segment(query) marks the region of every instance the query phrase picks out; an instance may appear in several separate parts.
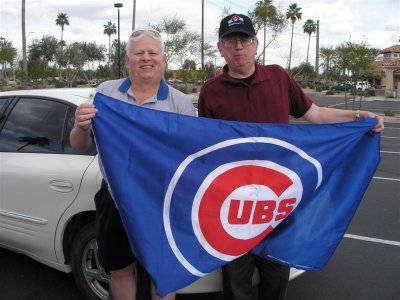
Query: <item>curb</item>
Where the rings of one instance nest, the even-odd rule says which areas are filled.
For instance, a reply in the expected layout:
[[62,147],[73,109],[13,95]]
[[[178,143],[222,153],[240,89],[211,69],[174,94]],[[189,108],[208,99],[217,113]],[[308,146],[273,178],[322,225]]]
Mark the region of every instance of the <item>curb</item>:
[[400,123],[400,117],[393,117],[383,116],[384,122],[387,123]]

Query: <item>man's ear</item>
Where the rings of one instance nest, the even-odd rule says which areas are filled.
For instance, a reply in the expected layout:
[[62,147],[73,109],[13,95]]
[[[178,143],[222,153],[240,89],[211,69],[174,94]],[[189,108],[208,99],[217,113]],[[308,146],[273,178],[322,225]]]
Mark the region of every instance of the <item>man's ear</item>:
[[224,57],[221,50],[221,45],[219,41],[217,44],[217,47],[222,58],[223,57]]
[[127,67],[128,69],[129,61],[129,56],[127,55],[125,55],[124,60],[126,69]]

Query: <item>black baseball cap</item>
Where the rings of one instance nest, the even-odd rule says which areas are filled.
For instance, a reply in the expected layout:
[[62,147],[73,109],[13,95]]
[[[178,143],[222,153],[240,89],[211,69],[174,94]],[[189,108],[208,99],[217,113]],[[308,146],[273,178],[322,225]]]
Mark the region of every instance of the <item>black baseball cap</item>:
[[219,38],[222,38],[231,33],[236,33],[234,32],[243,33],[253,37],[256,35],[251,19],[245,15],[241,14],[231,14],[222,19],[220,23],[219,34]]

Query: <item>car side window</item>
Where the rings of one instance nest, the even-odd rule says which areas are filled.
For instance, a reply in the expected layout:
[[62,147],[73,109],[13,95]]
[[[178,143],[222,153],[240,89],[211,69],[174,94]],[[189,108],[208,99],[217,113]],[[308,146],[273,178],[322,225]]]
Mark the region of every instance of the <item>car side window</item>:
[[9,98],[0,98],[0,124],[3,121],[5,109],[7,108],[8,104],[9,103],[11,99]]
[[3,106],[4,108],[8,100],[8,98],[0,98],[0,113],[3,109]]
[[67,105],[55,101],[31,98],[21,98],[17,103],[5,123],[0,134],[0,151],[5,152],[29,152],[52,153],[57,153],[62,152],[63,133],[64,129],[64,123],[68,107]]

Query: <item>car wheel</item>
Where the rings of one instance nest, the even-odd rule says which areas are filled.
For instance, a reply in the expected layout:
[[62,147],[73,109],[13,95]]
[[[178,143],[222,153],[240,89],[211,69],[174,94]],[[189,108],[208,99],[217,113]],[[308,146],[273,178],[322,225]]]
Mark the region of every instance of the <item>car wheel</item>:
[[74,239],[72,248],[71,261],[72,270],[75,281],[79,289],[86,298],[91,300],[108,299],[109,293],[109,287],[110,277],[99,264],[97,252],[97,245],[95,237],[95,223],[90,223],[82,228],[78,233]]

